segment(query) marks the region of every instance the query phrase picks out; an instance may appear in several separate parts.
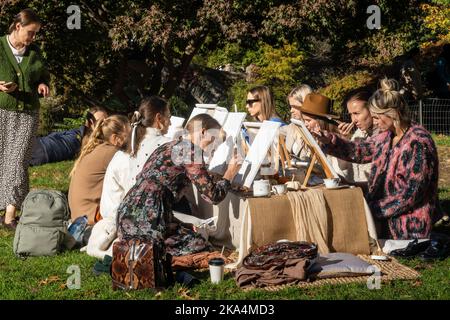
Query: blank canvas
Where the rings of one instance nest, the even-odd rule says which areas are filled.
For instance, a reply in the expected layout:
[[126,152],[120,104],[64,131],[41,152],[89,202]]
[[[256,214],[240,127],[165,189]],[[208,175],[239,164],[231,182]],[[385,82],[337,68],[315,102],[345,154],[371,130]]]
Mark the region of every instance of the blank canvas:
[[209,167],[209,171],[215,173],[219,174],[223,174],[226,170],[228,161],[231,159],[233,150],[236,145],[239,146],[240,140],[240,134],[242,123],[246,116],[246,113],[229,112],[223,128],[226,133],[227,137],[225,141],[218,147],[213,156],[210,162]]
[[188,120],[188,122],[194,117],[199,114],[209,113],[208,112],[209,109],[203,108],[199,108],[195,107],[192,112]]
[[235,177],[233,181],[236,184],[250,188],[261,167],[261,165],[266,157],[271,146],[278,143],[278,130],[281,125],[279,122],[264,121],[255,137],[255,138],[243,163],[238,173]]
[[217,120],[221,126],[225,126],[223,125],[225,124],[229,113],[227,109],[222,107],[216,107],[213,116],[213,118]]

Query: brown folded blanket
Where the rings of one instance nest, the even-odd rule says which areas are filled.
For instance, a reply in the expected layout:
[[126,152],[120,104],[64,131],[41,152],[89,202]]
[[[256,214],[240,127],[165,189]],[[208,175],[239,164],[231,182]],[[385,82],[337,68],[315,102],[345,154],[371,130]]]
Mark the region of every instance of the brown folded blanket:
[[279,285],[291,283],[298,283],[299,281],[303,281],[307,279],[307,275],[306,270],[310,264],[310,260],[303,258],[299,258],[297,259],[290,259],[286,261],[284,265],[278,266],[274,266],[266,270],[262,270],[248,269],[244,267],[239,268],[236,272],[235,278],[238,286],[242,288],[251,287],[259,288],[269,286]]
[[217,257],[223,258],[226,264],[233,262],[232,260],[228,258],[223,256],[220,252],[217,251],[213,252],[201,252],[193,254],[172,257],[172,268],[175,270],[198,269],[204,269],[209,268],[208,261],[213,258],[219,258]]

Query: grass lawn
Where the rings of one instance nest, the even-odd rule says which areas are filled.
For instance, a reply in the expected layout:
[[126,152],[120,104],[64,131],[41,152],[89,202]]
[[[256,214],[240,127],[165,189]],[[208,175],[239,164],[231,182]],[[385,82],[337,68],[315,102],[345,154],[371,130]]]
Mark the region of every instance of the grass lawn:
[[[92,272],[92,268],[96,260],[83,253],[72,251],[53,257],[41,257],[22,260],[15,257],[12,251],[13,233],[0,229],[0,299],[167,299],[346,299],[450,299],[450,259],[433,263],[424,263],[418,260],[402,261],[407,265],[421,272],[422,276],[416,281],[395,281],[388,283],[383,283],[379,290],[369,290],[365,284],[353,284],[303,289],[291,288],[276,292],[268,292],[260,290],[242,291],[237,287],[230,273],[225,276],[225,281],[218,285],[210,285],[208,272],[199,272],[193,274],[201,279],[201,284],[192,289],[188,289],[177,285],[161,293],[155,294],[149,290],[132,292],[112,291],[111,286],[111,281],[108,275],[95,276]],[[52,188],[64,191],[68,190],[69,180],[68,175],[73,162],[63,162],[31,168],[30,172],[31,188]],[[441,159],[441,171],[449,172],[450,138],[443,136],[435,136]],[[67,279],[71,276],[66,270],[73,265],[79,266],[81,273],[81,289],[69,289],[66,284]],[[440,198],[443,202],[443,206],[449,213],[450,205],[450,179],[440,180]]]

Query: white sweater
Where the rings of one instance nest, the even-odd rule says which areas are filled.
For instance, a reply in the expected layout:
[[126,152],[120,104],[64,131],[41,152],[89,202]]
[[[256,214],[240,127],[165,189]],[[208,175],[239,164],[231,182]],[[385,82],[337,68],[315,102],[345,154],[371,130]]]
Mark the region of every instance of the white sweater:
[[147,128],[145,136],[140,145],[135,157],[132,157],[128,154],[122,151],[117,151],[109,164],[105,174],[102,193],[100,203],[100,212],[103,218],[112,218],[115,220],[118,207],[126,194],[134,185],[136,181],[136,177],[141,171],[150,155],[161,145],[171,141],[171,139],[161,135],[157,129],[153,128]]
[[[344,177],[348,182],[353,183],[367,183],[370,173],[371,167],[371,163],[360,164],[348,162],[344,160],[336,158],[332,156],[327,156],[333,167],[340,177]],[[352,142],[365,140],[372,136],[378,134],[378,131],[371,132],[370,134],[359,129],[357,129],[350,139]]]

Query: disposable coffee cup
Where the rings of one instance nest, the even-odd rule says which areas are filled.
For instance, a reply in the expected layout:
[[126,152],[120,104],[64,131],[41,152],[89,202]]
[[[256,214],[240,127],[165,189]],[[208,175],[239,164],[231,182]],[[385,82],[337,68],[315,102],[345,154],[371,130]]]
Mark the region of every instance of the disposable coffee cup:
[[214,258],[209,260],[209,266],[211,281],[213,284],[217,284],[221,282],[223,280],[224,272],[224,266],[225,262],[224,259],[220,258]]

